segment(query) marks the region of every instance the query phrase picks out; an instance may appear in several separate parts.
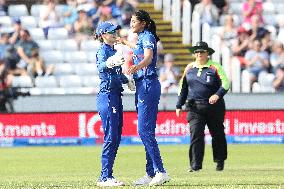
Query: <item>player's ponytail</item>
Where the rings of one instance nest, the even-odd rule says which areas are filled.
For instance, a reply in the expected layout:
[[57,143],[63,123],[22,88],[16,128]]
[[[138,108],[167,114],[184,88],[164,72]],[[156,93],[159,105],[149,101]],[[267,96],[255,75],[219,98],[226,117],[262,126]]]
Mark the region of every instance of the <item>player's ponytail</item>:
[[155,23],[151,18],[147,28],[155,37],[156,41],[158,42],[160,39],[157,34],[156,31],[156,24]]

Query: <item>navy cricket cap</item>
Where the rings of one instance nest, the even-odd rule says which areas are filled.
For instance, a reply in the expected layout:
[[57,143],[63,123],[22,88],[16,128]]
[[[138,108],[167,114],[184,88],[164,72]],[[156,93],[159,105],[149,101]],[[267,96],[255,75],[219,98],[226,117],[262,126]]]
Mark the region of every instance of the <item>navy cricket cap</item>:
[[103,22],[99,24],[96,30],[96,35],[100,36],[101,35],[105,33],[110,32],[112,31],[121,29],[121,26],[119,25],[114,25],[113,23],[109,22]]

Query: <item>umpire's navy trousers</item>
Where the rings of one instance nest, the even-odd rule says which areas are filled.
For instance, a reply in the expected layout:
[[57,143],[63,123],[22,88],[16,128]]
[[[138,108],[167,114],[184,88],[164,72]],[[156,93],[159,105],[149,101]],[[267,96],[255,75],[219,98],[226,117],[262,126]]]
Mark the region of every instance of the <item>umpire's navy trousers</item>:
[[161,92],[161,87],[160,83],[158,79],[154,78],[155,79],[144,79],[136,81],[136,106],[138,114],[138,132],[144,145],[146,153],[146,171],[149,176],[155,176],[155,172],[165,172],[160,154],[157,142],[155,138],[155,132],[158,108]]
[[204,132],[206,124],[207,124],[210,133],[212,137],[213,159],[215,162],[227,160],[227,144],[225,136],[224,127],[223,123],[225,114],[225,103],[223,97],[214,104],[209,104],[208,102],[204,102],[194,101],[188,105],[189,110],[187,117],[190,127],[190,133],[191,137],[189,155],[191,168],[195,169],[196,168],[201,169],[204,155],[205,142],[204,141]]
[[116,92],[112,93],[99,93],[97,97],[97,108],[102,121],[102,125],[104,132],[104,142],[103,146],[101,159],[102,169],[100,179],[101,181],[105,181],[108,178],[113,178],[113,166],[114,162],[121,139],[122,130],[123,122],[123,108],[122,104],[121,93]]

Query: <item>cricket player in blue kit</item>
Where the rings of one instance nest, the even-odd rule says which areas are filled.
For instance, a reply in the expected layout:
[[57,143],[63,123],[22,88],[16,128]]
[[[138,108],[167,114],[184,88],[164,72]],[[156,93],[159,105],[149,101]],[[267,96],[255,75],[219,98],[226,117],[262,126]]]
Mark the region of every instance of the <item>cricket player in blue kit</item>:
[[102,22],[97,28],[95,34],[95,38],[100,40],[102,43],[96,55],[96,62],[101,80],[99,92],[97,96],[97,108],[102,121],[102,125],[104,132],[104,141],[101,160],[102,166],[101,175],[97,184],[99,186],[123,186],[124,183],[116,180],[113,176],[113,166],[121,138],[123,122],[123,111],[122,100],[121,98],[123,89],[122,84],[128,84],[129,89],[134,91],[134,81],[133,83],[123,74],[121,65],[125,62],[124,58],[120,55],[117,52],[114,48],[114,44],[116,41],[116,35],[117,31],[121,27],[108,22]]
[[156,29],[155,22],[152,20],[147,12],[143,10],[136,11],[131,19],[130,27],[133,32],[138,34],[138,40],[136,45],[122,39],[119,41],[134,49],[133,50],[133,65],[128,69],[128,73],[133,75],[135,81],[136,87],[135,102],[138,115],[138,132],[144,145],[146,153],[146,175],[133,183],[136,185],[161,185],[170,180],[170,179],[164,168],[157,142],[155,138],[155,132],[158,108],[161,92],[161,87],[156,70],[157,54],[157,42],[159,39],[156,33]]

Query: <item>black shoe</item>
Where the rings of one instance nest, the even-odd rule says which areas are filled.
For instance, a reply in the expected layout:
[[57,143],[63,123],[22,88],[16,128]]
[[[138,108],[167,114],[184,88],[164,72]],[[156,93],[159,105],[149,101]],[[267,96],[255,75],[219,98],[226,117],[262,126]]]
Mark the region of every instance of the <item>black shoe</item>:
[[224,161],[219,161],[217,162],[216,171],[223,171],[224,169]]
[[202,169],[199,167],[193,167],[195,168],[191,168],[188,172],[197,172]]

